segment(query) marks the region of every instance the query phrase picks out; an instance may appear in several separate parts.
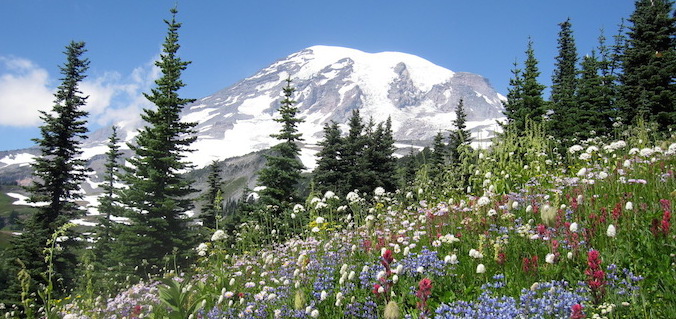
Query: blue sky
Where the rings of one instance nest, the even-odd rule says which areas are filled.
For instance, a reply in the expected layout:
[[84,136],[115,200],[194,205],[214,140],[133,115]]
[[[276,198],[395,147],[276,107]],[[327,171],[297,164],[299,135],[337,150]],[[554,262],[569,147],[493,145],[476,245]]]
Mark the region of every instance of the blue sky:
[[59,83],[58,66],[64,63],[63,49],[71,40],[85,41],[91,63],[83,89],[90,97],[87,109],[90,113],[89,124],[91,130],[137,115],[147,104],[141,94],[148,91],[158,74],[151,64],[158,56],[167,30],[162,20],[169,18],[169,9],[176,4],[179,10],[181,58],[193,61],[182,77],[187,86],[182,92],[184,97],[201,98],[233,84],[277,60],[311,45],[331,45],[349,47],[368,52],[397,51],[414,54],[451,70],[477,73],[487,78],[498,92],[506,94],[513,61],[523,61],[528,36],[533,39],[536,57],[540,60],[541,82],[549,86],[554,61],[559,23],[570,16],[579,54],[589,53],[597,44],[600,29],[604,28],[610,42],[622,18],[628,18],[634,7],[634,0],[476,0],[472,1],[444,0],[344,0],[340,1],[296,0],[217,1],[207,0],[159,1],[26,0],[20,1],[0,0],[0,72],[0,151],[33,146],[32,138],[39,137],[37,109],[51,110],[54,90]]

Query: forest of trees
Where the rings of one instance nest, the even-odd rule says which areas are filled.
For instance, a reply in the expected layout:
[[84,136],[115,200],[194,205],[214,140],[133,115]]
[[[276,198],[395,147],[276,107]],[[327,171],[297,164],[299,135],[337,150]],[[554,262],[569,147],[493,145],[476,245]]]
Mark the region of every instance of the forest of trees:
[[[396,158],[391,119],[377,124],[354,110],[347,124],[348,132],[342,132],[337,122],[327,123],[317,156],[317,168],[307,175],[299,158],[302,136],[296,127],[302,122],[295,104],[293,81],[289,77],[280,95],[279,117],[274,120],[283,125],[279,133],[271,136],[279,140],[266,157],[266,166],[258,175],[258,190],[253,198],[247,192],[234,211],[226,214],[218,163],[211,164],[207,189],[200,195],[186,175],[194,166],[185,160],[196,137],[193,123],[182,122],[179,115],[182,109],[195,100],[179,96],[182,72],[191,64],[178,56],[180,23],[176,21],[177,9],[172,9],[162,53],[155,64],[162,73],[155,86],[145,97],[156,107],[142,110],[145,124],[129,147],[133,154],[125,161],[121,156],[117,131],[113,128],[106,155],[104,192],[100,198],[101,221],[92,235],[94,242],[88,250],[80,232],[68,222],[83,215],[86,211],[76,203],[81,197],[80,186],[87,172],[79,150],[87,132],[85,106],[88,98],[78,89],[89,66],[84,42],[71,42],[66,48],[66,57],[52,112],[42,112],[41,137],[35,140],[42,154],[33,165],[35,182],[26,189],[33,203],[49,203],[35,208],[35,213],[26,220],[22,234],[13,239],[0,270],[0,302],[20,304],[27,284],[34,293],[40,287],[49,287],[50,293],[61,296],[81,286],[91,268],[101,281],[101,294],[116,288],[113,283],[103,284],[112,275],[141,278],[188,266],[195,260],[197,244],[206,240],[218,229],[233,242],[238,229],[256,223],[269,238],[280,241],[297,233],[293,213],[308,197],[333,192],[343,199],[351,191],[369,197],[378,186],[387,192],[406,191],[442,184],[456,192],[466,192],[472,172],[463,163],[477,161],[478,155],[470,146],[472,138],[466,125],[467,113],[463,99],[459,99],[455,112],[456,120],[443,131],[438,132],[429,148]],[[563,153],[571,145],[585,139],[611,137],[630,125],[654,125],[655,129],[666,134],[676,128],[676,91],[673,76],[676,72],[676,23],[671,0],[640,0],[625,26],[621,26],[610,45],[601,31],[597,48],[580,56],[576,47],[572,19],[561,22],[550,97],[544,98],[545,86],[537,80],[540,74],[532,40],[528,39],[523,66],[515,62],[505,105],[504,131],[520,135],[531,122],[541,125]],[[197,200],[202,202],[196,220],[185,214],[194,209]],[[127,223],[112,222],[111,216],[127,217]]]

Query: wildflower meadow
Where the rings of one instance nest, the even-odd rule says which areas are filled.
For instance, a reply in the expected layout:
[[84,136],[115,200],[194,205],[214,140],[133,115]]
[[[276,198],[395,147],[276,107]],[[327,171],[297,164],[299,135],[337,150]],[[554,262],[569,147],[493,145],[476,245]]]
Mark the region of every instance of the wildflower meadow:
[[[192,268],[170,270],[161,278],[128,279],[128,285],[118,293],[104,297],[82,291],[61,300],[50,300],[46,311],[35,296],[25,296],[27,309],[46,312],[48,318],[440,318],[676,318],[676,250],[671,216],[676,192],[674,173],[676,143],[667,140],[648,143],[636,138],[603,143],[594,139],[570,147],[563,156],[547,148],[547,143],[531,143],[525,155],[518,157],[508,144],[497,142],[492,148],[475,152],[471,185],[461,192],[441,186],[431,187],[420,180],[410,190],[387,193],[379,187],[371,195],[352,192],[343,199],[330,192],[312,195],[304,205],[298,205],[289,213],[302,234],[284,242],[262,241],[260,225],[245,225],[238,234],[229,234],[217,229],[209,241],[195,247],[199,258]],[[19,309],[4,309],[6,318],[20,318]]]

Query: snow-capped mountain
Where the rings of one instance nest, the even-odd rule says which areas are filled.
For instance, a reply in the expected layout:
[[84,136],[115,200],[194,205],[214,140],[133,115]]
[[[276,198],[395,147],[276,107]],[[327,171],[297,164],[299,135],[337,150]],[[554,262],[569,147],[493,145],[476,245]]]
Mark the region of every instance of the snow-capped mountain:
[[[365,119],[371,118],[377,123],[391,117],[395,138],[399,141],[429,141],[437,132],[451,129],[458,101],[462,98],[468,115],[468,128],[472,129],[475,140],[490,138],[497,127],[496,121],[503,118],[502,96],[496,92],[484,78],[475,74],[451,71],[414,55],[395,52],[369,53],[343,47],[313,46],[284,58],[231,86],[186,106],[182,115],[184,121],[197,122],[198,139],[192,146],[196,151],[187,158],[199,167],[203,167],[215,160],[230,158],[269,148],[277,142],[268,135],[278,132],[281,124],[274,122],[287,78],[291,78],[296,89],[294,98],[300,111],[299,117],[305,120],[299,127],[305,141],[302,159],[307,168],[314,167],[316,143],[323,138],[323,125],[332,120],[345,125],[354,109],[359,109]],[[19,167],[24,167],[37,153],[32,149],[7,152],[0,152],[0,177],[9,172],[15,173]],[[103,129],[91,133],[83,145],[83,157],[101,163],[110,130]],[[119,135],[124,141],[132,141],[142,123],[117,123],[121,127]]]

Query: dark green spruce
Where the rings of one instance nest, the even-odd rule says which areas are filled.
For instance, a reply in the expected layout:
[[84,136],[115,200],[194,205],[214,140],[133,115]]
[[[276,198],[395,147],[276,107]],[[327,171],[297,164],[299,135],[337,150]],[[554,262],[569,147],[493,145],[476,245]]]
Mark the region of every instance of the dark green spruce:
[[160,272],[163,266],[181,262],[195,244],[195,232],[190,229],[192,222],[185,214],[193,208],[190,196],[196,191],[191,187],[192,181],[185,178],[181,173],[193,168],[185,159],[186,154],[192,151],[189,147],[195,139],[194,130],[195,123],[181,122],[180,113],[184,106],[194,100],[179,97],[179,90],[185,85],[181,79],[181,74],[187,67],[190,62],[181,60],[176,54],[180,46],[178,42],[178,30],[182,24],[176,22],[177,9],[171,9],[172,19],[167,21],[168,31],[160,58],[155,64],[161,70],[161,77],[155,81],[156,85],[145,97],[156,106],[156,109],[143,109],[142,119],[147,123],[140,131],[134,142],[128,144],[133,153],[122,179],[126,186],[121,192],[121,200],[126,206],[130,225],[123,227],[120,236],[115,242],[115,255],[124,263],[132,267],[139,266],[137,273],[142,274],[147,271],[153,273]]
[[[65,48],[66,62],[60,67],[61,83],[54,95],[55,99],[51,112],[41,111],[41,118],[44,123],[40,128],[41,137],[33,140],[39,147],[41,155],[37,157],[32,165],[34,172],[34,181],[25,189],[30,193],[29,201],[33,203],[46,203],[36,208],[35,214],[28,219],[21,235],[13,240],[10,256],[13,260],[20,259],[26,266],[34,282],[33,290],[37,283],[46,284],[46,280],[43,276],[47,269],[43,250],[53,234],[70,220],[84,215],[84,210],[75,202],[81,198],[80,185],[86,178],[85,160],[78,159],[81,154],[81,143],[86,137],[87,130],[85,119],[88,113],[82,110],[87,99],[80,90],[79,85],[85,78],[89,63],[88,59],[81,57],[86,51],[84,42],[72,42]],[[77,241],[73,240],[74,232],[68,232],[69,239],[58,243],[63,249],[56,252],[54,259],[54,272],[53,283],[58,292],[64,292],[74,283],[77,260]]]
[[667,0],[640,0],[635,2],[635,10],[629,19],[632,24],[629,28],[627,44],[621,59],[623,70],[620,80],[622,85],[621,89],[623,98],[622,111],[625,123],[635,123],[638,117],[658,124],[661,130],[676,126],[676,83],[673,78],[676,73],[676,18],[674,14],[673,1]]
[[318,144],[322,148],[317,154],[317,166],[313,172],[313,181],[315,190],[322,194],[328,191],[332,191],[341,196],[347,195],[339,192],[342,179],[347,169],[343,165],[342,157],[343,151],[343,139],[337,122],[333,121],[324,125],[324,138]]
[[98,208],[101,215],[97,229],[98,239],[96,243],[95,253],[100,260],[105,258],[105,256],[110,250],[110,246],[117,223],[111,220],[111,216],[120,216],[124,213],[117,197],[117,186],[114,184],[119,183],[119,176],[121,169],[121,157],[123,154],[120,150],[120,140],[117,134],[118,128],[112,125],[112,132],[107,145],[106,160],[103,178],[104,182],[102,185],[103,193],[99,198],[100,204]]
[[559,24],[560,28],[558,39],[558,54],[552,76],[551,97],[550,96],[552,111],[551,120],[549,124],[549,133],[567,146],[566,141],[570,141],[577,134],[588,135],[588,132],[583,132],[589,128],[579,125],[580,107],[575,98],[577,86],[577,61],[578,59],[575,41],[571,27],[570,18]]
[[295,105],[296,101],[291,98],[295,89],[291,85],[291,79],[286,79],[287,84],[283,89],[284,96],[279,109],[279,118],[273,119],[277,122],[282,124],[282,128],[278,134],[270,135],[280,141],[280,143],[272,147],[272,155],[266,156],[267,163],[264,169],[259,172],[258,184],[266,188],[260,192],[261,202],[266,205],[271,205],[276,206],[282,209],[288,208],[298,202],[297,186],[301,178],[301,172],[304,167],[299,158],[300,152],[300,147],[298,144],[302,139],[302,134],[298,132],[298,124],[304,121],[297,117],[298,109]]
[[213,161],[209,166],[209,174],[207,180],[207,188],[203,194],[202,199],[204,203],[199,217],[200,217],[203,226],[213,230],[219,228],[216,220],[221,220],[222,218],[223,209],[222,180],[220,175],[222,171],[217,161]]

